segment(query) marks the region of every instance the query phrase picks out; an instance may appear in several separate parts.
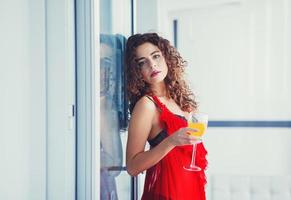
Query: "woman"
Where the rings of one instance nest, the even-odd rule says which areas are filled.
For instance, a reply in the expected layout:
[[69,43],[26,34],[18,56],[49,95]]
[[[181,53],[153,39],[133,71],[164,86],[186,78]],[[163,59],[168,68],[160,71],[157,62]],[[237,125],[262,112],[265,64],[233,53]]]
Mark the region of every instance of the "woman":
[[[128,130],[128,137],[126,159],[127,170],[130,175],[135,176],[147,169],[143,196],[142,200],[205,200],[205,192],[204,188],[206,181],[204,170],[206,169],[207,162],[205,157],[207,153],[202,143],[197,145],[196,162],[202,169],[200,172],[191,172],[184,169],[183,164],[190,163],[192,150],[191,144],[197,140],[197,138],[188,134],[189,131],[196,131],[187,127],[187,120],[189,112],[197,110],[197,104],[191,91],[182,78],[185,66],[185,62],[181,57],[174,47],[170,45],[169,41],[159,36],[155,33],[148,33],[144,34],[137,34],[130,37],[127,42],[125,59],[127,70],[128,95],[130,103],[130,108],[131,118]],[[150,143],[151,148],[145,152],[146,141]]]

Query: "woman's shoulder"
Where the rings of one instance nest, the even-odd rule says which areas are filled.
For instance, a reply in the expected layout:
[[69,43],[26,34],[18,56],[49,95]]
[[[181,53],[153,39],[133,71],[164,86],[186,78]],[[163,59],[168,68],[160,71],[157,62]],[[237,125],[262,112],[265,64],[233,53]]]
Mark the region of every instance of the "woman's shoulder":
[[134,113],[139,112],[143,112],[145,114],[155,113],[156,111],[156,106],[154,101],[152,97],[150,96],[144,95],[146,96],[141,97],[136,103],[133,110]]
[[155,110],[156,108],[155,102],[154,101],[152,97],[147,95],[145,95],[139,99],[136,104],[135,107],[140,107],[151,110]]

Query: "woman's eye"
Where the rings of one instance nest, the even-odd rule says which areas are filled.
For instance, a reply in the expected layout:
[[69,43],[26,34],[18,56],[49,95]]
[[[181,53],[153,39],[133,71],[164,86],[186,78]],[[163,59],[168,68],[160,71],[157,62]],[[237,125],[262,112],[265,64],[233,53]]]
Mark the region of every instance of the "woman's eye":
[[159,58],[161,56],[158,54],[156,54],[152,57],[155,59]]
[[141,67],[146,63],[142,61],[143,62],[139,62],[138,65],[140,67]]

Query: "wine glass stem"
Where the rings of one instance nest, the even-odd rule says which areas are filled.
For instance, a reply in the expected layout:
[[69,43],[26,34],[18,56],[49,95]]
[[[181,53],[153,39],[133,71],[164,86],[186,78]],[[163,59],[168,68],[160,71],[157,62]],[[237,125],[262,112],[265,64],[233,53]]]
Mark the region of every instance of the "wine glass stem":
[[196,152],[196,143],[194,143],[193,146],[192,154],[192,158],[190,166],[192,167],[195,166],[195,162]]

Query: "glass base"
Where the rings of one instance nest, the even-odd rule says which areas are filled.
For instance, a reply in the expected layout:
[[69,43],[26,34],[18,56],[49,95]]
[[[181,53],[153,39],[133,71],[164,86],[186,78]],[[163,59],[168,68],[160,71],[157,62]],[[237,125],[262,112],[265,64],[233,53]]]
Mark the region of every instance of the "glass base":
[[201,171],[201,168],[197,166],[187,166],[189,167],[183,166],[184,169],[188,171]]

